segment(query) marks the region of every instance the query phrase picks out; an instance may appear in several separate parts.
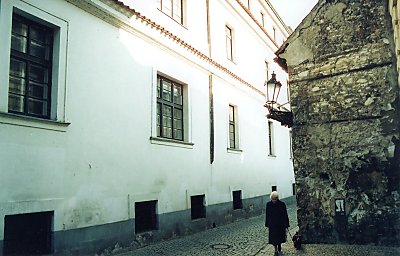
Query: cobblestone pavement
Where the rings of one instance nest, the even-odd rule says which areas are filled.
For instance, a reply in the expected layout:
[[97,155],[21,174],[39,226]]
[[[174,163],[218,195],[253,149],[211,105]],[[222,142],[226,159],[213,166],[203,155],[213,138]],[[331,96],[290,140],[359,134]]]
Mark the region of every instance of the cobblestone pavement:
[[[268,231],[264,226],[264,215],[256,217],[240,220],[230,224],[184,237],[161,242],[127,252],[114,253],[115,256],[200,256],[217,256],[221,255],[232,256],[260,256],[273,255],[274,251],[272,246],[267,244]],[[316,255],[320,256],[327,255],[354,256],[369,256],[381,255],[394,256],[400,255],[400,249],[392,247],[362,246],[348,245],[315,245],[313,244],[303,245],[304,250],[296,251],[290,241],[283,245],[281,255],[302,255],[300,256]],[[291,233],[293,234],[297,228],[296,213],[296,204],[288,205],[289,220],[290,218]]]

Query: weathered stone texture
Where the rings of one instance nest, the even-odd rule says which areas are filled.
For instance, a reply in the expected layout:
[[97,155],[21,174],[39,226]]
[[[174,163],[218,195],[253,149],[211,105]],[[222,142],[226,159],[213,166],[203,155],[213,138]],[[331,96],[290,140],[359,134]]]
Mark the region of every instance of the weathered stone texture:
[[[400,108],[398,78],[393,41],[393,32],[387,8],[387,1],[375,0],[321,0],[287,41],[288,45],[278,56],[287,60],[291,83],[291,105],[294,116],[293,136],[294,164],[297,184],[298,216],[299,226],[306,242],[344,242],[353,243],[400,244]],[[345,216],[335,215],[335,199],[345,199]]]

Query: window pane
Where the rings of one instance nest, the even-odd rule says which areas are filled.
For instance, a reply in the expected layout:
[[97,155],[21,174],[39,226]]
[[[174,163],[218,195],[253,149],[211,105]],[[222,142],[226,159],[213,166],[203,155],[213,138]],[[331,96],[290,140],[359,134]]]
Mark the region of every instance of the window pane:
[[46,115],[47,109],[47,101],[43,101],[34,99],[29,99],[28,104],[28,113],[33,114],[44,116]]
[[233,106],[229,106],[230,111],[229,114],[229,121],[234,121],[234,107]]
[[167,127],[163,127],[163,137],[170,138],[172,138],[172,128]]
[[174,128],[178,129],[182,129],[183,125],[182,114],[182,110],[178,109],[174,109]]
[[30,38],[43,43],[44,44],[45,44],[47,40],[46,39],[46,30],[36,27],[32,26],[30,28]]
[[174,103],[181,105],[182,105],[182,87],[180,85],[174,84],[173,91]]
[[13,33],[26,37],[28,36],[28,26],[15,19],[13,19],[12,26],[12,33]]
[[182,13],[181,0],[173,0],[173,19],[179,22],[180,23],[182,23],[182,18],[181,20]]
[[23,37],[18,35],[12,34],[11,41],[11,49],[21,52],[26,53],[27,51],[27,38]]
[[48,81],[48,70],[45,68],[39,66],[31,65],[30,68],[29,76],[30,80],[35,80],[35,81],[43,83],[47,83]]
[[49,48],[47,47],[43,44],[32,40],[30,46],[30,54],[33,56],[43,59],[48,60],[49,58]]
[[183,135],[182,130],[178,129],[174,129],[174,139],[183,140]]
[[10,76],[9,81],[9,92],[17,94],[24,95],[25,93],[25,79],[21,78],[18,78]]
[[165,137],[172,138],[172,107],[164,105],[162,111],[163,109],[162,117],[163,135]]
[[226,48],[227,52],[227,58],[231,60],[233,59],[232,48],[232,43],[230,39],[227,39],[227,50]]
[[157,103],[157,136],[161,136],[161,104],[159,103]]
[[42,84],[33,82],[31,82],[29,86],[29,96],[32,96],[41,99],[47,99],[48,97],[48,87],[46,84]]
[[162,81],[163,83],[163,99],[171,102],[171,86],[172,86],[170,82],[164,80]]
[[16,95],[10,94],[9,93],[8,106],[9,110],[19,112],[24,112],[24,98],[25,97]]
[[172,17],[172,0],[162,0],[162,7],[161,7],[163,11],[164,12],[168,15]]
[[15,59],[11,58],[10,63],[10,74],[11,76],[20,77],[24,78],[26,73],[26,66],[25,62],[19,61]]
[[161,90],[160,92],[161,88],[160,90],[161,84],[161,78],[157,78],[157,98],[160,98],[161,96]]
[[229,127],[229,132],[230,146],[231,148],[235,148],[235,126],[232,124],[230,124]]

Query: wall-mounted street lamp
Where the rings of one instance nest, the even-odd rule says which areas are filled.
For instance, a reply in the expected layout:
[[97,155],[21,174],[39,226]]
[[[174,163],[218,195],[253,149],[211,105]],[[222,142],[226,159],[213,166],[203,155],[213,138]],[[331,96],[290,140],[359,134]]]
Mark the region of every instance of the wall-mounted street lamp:
[[267,87],[267,100],[265,105],[263,106],[268,109],[269,115],[268,113],[267,117],[275,120],[280,122],[282,124],[281,125],[289,127],[289,128],[293,126],[293,114],[291,111],[287,111],[278,109],[279,107],[280,109],[282,105],[278,105],[277,101],[282,85],[279,81],[276,80],[276,75],[273,71],[271,79],[267,81],[266,85]]

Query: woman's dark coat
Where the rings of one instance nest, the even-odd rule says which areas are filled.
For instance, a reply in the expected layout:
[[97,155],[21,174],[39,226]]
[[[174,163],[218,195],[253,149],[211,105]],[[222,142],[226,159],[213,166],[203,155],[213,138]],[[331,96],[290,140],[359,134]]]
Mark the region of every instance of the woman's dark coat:
[[277,245],[286,242],[286,230],[289,226],[289,220],[285,203],[279,200],[274,203],[271,201],[266,204],[266,215],[265,226],[269,228],[269,244]]

